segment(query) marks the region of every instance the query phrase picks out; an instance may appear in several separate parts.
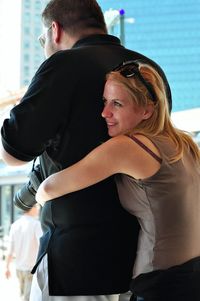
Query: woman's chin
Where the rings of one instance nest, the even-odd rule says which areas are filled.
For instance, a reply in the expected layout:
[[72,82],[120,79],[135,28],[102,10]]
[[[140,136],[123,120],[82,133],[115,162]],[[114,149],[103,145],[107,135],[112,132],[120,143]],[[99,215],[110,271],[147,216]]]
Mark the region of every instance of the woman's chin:
[[110,130],[109,129],[108,134],[110,137],[114,137],[120,135],[120,132],[116,131],[112,131]]

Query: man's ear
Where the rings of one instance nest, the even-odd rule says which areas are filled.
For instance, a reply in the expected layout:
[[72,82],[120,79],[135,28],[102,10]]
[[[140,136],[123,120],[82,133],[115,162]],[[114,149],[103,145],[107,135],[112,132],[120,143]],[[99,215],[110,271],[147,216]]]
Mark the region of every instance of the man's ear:
[[154,111],[154,106],[151,102],[149,105],[148,103],[144,110],[143,116],[143,120],[145,120],[149,119],[152,115]]
[[62,29],[59,23],[55,21],[53,21],[52,24],[52,35],[53,41],[56,45],[57,44],[60,42],[62,33]]

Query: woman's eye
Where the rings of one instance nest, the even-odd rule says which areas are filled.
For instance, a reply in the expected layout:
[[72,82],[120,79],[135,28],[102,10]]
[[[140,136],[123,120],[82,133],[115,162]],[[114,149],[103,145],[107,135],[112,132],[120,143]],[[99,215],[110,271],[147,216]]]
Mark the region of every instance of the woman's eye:
[[114,105],[118,107],[121,107],[122,106],[121,102],[117,101],[114,101]]
[[106,99],[104,98],[102,98],[104,106],[106,105]]

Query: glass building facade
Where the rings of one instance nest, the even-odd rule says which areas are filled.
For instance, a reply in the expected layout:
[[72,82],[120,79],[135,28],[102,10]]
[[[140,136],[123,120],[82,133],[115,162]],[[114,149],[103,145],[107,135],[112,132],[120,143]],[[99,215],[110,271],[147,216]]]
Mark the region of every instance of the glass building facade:
[[41,13],[45,5],[48,1],[34,0],[22,0],[21,24],[21,59],[20,86],[25,86],[29,85],[32,78],[42,61],[44,61],[44,54],[38,41],[38,37],[42,32]]
[[[125,46],[131,49],[144,54],[156,61],[164,70],[171,86],[173,99],[173,112],[200,107],[200,25],[200,0],[165,0],[161,1],[155,0],[117,0],[100,0],[98,1],[104,12],[111,8],[117,10],[124,9],[125,13]],[[119,32],[116,25],[116,33]]]

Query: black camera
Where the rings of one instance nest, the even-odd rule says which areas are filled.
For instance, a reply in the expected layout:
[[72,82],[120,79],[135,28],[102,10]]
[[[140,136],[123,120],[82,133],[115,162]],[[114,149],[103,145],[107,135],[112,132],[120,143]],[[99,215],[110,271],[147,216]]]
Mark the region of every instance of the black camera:
[[33,207],[36,203],[35,197],[37,190],[39,186],[43,180],[41,174],[40,166],[39,164],[35,166],[34,167],[34,163],[33,166],[32,170],[29,174],[28,176],[30,180],[14,195],[13,201],[16,206],[21,209],[25,211],[27,211]]
[[[40,157],[34,159],[32,169],[28,176],[29,178],[29,182],[24,185],[14,196],[13,201],[16,206],[21,209],[25,211],[27,211],[33,207],[37,202],[36,203],[35,197],[37,190],[42,182],[50,175],[61,170],[61,166],[57,163],[50,157],[46,151],[44,151]],[[39,159],[39,164],[35,165],[36,162],[38,162],[37,159]]]

